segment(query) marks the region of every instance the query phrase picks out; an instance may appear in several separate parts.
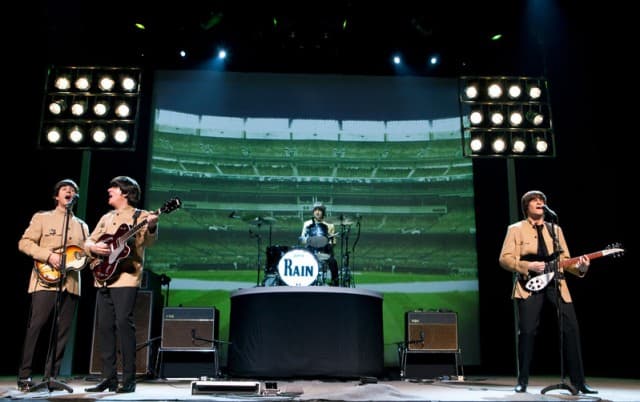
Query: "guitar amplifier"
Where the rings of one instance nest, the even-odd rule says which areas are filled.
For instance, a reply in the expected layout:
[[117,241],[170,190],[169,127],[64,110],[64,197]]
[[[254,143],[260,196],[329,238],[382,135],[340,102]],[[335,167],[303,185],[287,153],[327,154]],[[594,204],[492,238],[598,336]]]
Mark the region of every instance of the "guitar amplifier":
[[457,315],[455,312],[438,312],[410,311],[405,313],[405,323],[406,327],[405,340],[408,351],[449,351],[454,352],[458,350]]
[[219,318],[219,311],[213,307],[165,307],[163,311],[161,348],[165,350],[215,350],[218,338]]
[[162,338],[159,356],[160,377],[168,379],[197,379],[203,377],[218,377],[218,353],[217,346],[219,322],[219,311],[212,307],[165,307],[163,311]]

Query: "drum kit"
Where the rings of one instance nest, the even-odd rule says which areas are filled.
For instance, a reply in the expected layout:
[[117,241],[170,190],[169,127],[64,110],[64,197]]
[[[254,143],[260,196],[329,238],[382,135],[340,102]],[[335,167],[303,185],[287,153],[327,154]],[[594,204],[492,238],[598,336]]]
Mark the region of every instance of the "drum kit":
[[[250,230],[250,234],[257,239],[258,245],[258,275],[257,286],[325,286],[331,284],[346,287],[353,287],[352,275],[349,265],[348,237],[353,220],[344,218],[334,221],[326,221],[340,227],[340,231],[329,235],[329,229],[327,224],[320,222],[313,223],[298,240],[298,244],[294,246],[272,245],[272,226],[278,221],[274,217],[255,217],[244,221],[251,225],[259,228],[265,225],[269,227],[269,244],[266,248],[266,264],[262,267],[261,258],[262,254],[261,235]],[[341,260],[343,264],[341,268],[337,270],[339,278],[332,278],[330,264],[338,265],[333,256],[333,248],[336,242],[336,238],[341,238]],[[260,281],[260,274],[264,269],[264,277]]]

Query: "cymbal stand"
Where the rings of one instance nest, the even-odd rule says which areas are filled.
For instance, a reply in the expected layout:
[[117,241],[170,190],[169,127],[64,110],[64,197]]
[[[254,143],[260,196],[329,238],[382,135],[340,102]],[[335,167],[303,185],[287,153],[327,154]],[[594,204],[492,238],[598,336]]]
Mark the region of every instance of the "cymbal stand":
[[[260,282],[261,262],[261,237],[260,233],[255,233],[251,230],[249,230],[250,237],[255,237],[257,241],[257,279],[256,286],[260,286]],[[257,224],[258,230],[259,230],[261,226],[260,222]]]
[[[352,252],[355,252],[356,245],[358,244],[360,238],[361,230],[361,220],[362,216],[358,214],[357,218],[356,223],[357,228],[356,237],[353,243],[352,248]],[[350,268],[348,268],[349,278],[349,287],[355,287],[355,280],[354,282],[353,274]],[[347,252],[348,254],[348,249]]]
[[349,247],[349,238],[350,226],[342,224],[341,227],[341,231],[344,236],[341,236],[341,268],[339,272],[339,283],[341,287],[351,287],[351,272],[349,266],[350,262],[349,260],[350,256]]

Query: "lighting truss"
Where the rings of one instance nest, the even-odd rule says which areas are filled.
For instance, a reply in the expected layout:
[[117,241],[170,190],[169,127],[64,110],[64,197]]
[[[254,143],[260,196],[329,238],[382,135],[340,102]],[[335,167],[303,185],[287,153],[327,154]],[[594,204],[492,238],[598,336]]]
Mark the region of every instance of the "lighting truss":
[[138,114],[140,108],[141,70],[135,67],[68,67],[50,66],[47,73],[46,84],[38,141],[39,149],[69,149],[134,151],[136,145]]
[[555,141],[552,123],[548,84],[544,78],[528,77],[485,76],[467,77],[459,78],[459,98],[463,154],[466,157],[555,157]]

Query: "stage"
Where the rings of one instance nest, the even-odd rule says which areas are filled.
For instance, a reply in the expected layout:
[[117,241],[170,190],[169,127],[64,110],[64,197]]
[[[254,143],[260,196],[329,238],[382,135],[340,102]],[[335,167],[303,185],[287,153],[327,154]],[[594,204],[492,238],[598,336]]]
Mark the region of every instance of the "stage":
[[[95,385],[81,377],[75,377],[66,382],[73,389],[72,393],[65,391],[23,393],[17,390],[15,378],[3,377],[0,381],[0,398],[7,400],[27,399],[31,400],[118,401],[173,401],[196,400],[223,401],[237,400],[250,401],[470,401],[620,401],[640,401],[640,381],[627,379],[589,378],[589,384],[600,392],[595,395],[572,395],[566,390],[556,390],[541,394],[542,389],[558,382],[558,378],[542,377],[532,377],[527,393],[517,394],[512,390],[516,379],[505,377],[477,377],[460,380],[433,380],[387,381],[370,378],[350,381],[290,380],[271,380],[267,381],[222,379],[196,382],[203,385],[201,393],[193,393],[193,381],[174,381],[152,380],[138,382],[136,392],[128,394],[116,394],[112,392],[96,393],[86,393],[83,388]],[[209,385],[219,383],[219,387]]]

